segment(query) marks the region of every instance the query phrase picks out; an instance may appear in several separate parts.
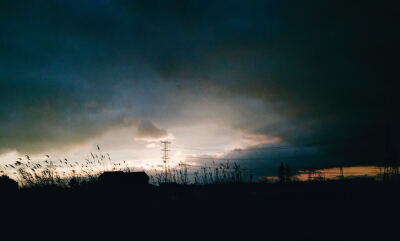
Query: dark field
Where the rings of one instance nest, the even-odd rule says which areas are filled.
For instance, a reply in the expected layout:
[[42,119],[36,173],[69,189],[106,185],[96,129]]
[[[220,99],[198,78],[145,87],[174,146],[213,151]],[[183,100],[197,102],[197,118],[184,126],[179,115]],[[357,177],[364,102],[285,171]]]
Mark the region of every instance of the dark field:
[[261,239],[268,240],[393,240],[398,223],[399,185],[396,181],[380,182],[370,179],[361,178],[336,181],[257,184],[229,184],[187,185],[171,184],[138,186],[126,184],[116,185],[107,185],[94,181],[85,183],[72,188],[62,188],[55,186],[24,188],[8,191],[2,195],[3,213],[9,213],[9,223],[23,223],[29,227],[46,228],[47,232],[68,228],[68,235],[80,231],[90,235],[100,235],[111,232],[120,235],[134,236],[140,233],[151,236],[173,236],[190,239],[197,236],[203,236],[210,239],[220,237],[226,239],[243,235],[245,240]]

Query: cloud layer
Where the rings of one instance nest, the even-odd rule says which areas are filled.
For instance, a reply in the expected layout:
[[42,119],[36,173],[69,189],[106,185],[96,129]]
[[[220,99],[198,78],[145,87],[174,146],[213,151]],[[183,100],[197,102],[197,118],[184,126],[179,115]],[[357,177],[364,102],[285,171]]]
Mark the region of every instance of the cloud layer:
[[[284,1],[94,1],[18,1],[0,1],[0,153],[15,150],[21,153],[35,153],[66,148],[86,142],[122,126],[138,126],[137,138],[160,138],[166,136],[169,129],[209,124],[231,129],[250,135],[259,135],[280,140],[280,145],[291,145],[306,153],[310,144],[318,150],[310,157],[300,158],[294,163],[300,165],[334,165],[338,163],[374,163],[381,156],[385,126],[390,125],[393,133],[398,134],[398,112],[387,103],[395,103],[398,98],[394,90],[391,52],[395,47],[394,32],[388,24],[396,13],[393,6],[382,6],[375,1],[304,1],[300,2]],[[264,152],[249,149],[236,157],[245,158],[270,156],[269,144],[262,143],[256,148],[265,148]],[[164,129],[154,126],[152,122],[160,124]],[[147,121],[125,121],[129,119]]]

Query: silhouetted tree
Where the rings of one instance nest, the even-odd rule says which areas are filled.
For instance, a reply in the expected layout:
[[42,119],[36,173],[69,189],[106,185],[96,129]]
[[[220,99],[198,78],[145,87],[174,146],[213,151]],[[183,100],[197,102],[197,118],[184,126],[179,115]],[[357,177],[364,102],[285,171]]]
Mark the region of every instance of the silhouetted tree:
[[292,175],[291,169],[290,168],[288,164],[286,164],[285,169],[285,174],[286,178],[285,176],[286,181],[291,181]]
[[283,183],[284,181],[285,183],[285,178],[286,174],[285,167],[284,163],[282,162],[278,170],[278,175],[279,181]]

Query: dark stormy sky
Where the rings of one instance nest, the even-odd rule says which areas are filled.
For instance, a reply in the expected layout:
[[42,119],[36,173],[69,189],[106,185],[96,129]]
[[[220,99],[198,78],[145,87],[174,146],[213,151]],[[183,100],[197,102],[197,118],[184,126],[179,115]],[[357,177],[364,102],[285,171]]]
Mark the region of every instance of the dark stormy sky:
[[166,139],[172,140],[172,156],[174,161],[201,161],[201,157],[236,158],[243,164],[255,167],[274,166],[283,160],[298,168],[372,164],[382,160],[386,132],[398,133],[396,107],[397,96],[394,89],[395,58],[391,57],[397,44],[393,17],[398,14],[397,7],[377,1],[293,1],[279,0],[251,1],[165,1],[126,1],[100,0],[8,1],[0,0],[0,158],[11,159],[24,154],[41,155],[47,154],[85,156],[97,143],[112,154],[116,160],[126,159],[141,166],[160,162],[159,140]]

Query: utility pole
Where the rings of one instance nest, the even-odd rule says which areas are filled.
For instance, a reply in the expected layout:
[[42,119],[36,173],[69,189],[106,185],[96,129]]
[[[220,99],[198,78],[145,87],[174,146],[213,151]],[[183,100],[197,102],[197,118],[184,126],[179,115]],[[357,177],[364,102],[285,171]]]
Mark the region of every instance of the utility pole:
[[165,170],[165,182],[167,182],[168,178],[168,169],[169,151],[170,151],[169,146],[172,143],[169,141],[161,141],[161,143],[162,149],[161,147],[162,160],[164,164]]

